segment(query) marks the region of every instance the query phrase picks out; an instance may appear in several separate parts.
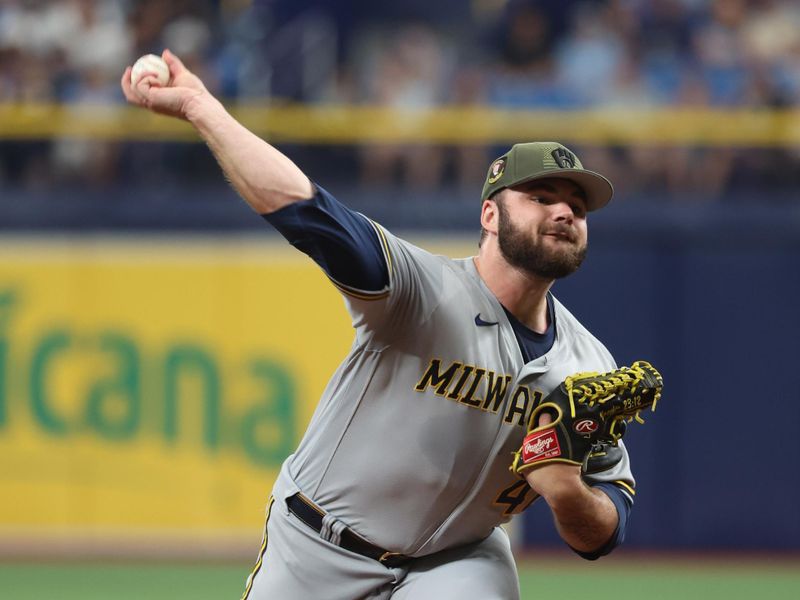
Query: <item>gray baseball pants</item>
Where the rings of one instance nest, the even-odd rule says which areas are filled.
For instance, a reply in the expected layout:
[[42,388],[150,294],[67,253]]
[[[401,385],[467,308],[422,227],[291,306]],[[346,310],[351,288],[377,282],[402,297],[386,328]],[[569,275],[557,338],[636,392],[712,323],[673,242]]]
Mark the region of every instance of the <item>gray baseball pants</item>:
[[416,559],[398,568],[389,568],[375,560],[343,549],[327,540],[288,511],[284,498],[280,494],[271,498],[264,541],[256,568],[248,580],[244,600],[424,600],[432,598],[439,600],[519,600],[520,595],[517,571],[506,532],[498,527],[485,540]]

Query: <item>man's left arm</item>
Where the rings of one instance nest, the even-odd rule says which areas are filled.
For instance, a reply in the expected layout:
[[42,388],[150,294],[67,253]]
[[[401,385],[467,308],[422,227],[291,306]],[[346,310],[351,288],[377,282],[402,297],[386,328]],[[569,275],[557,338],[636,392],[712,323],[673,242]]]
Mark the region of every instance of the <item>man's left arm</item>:
[[591,486],[581,477],[581,466],[559,463],[553,463],[525,472],[524,476],[531,488],[544,498],[551,510],[558,531],[563,540],[582,557],[591,560],[607,554],[623,540],[631,505],[629,498],[616,486],[610,483]]
[[569,376],[546,397],[540,399],[532,409],[528,433],[514,459],[512,470],[524,477],[533,490],[545,499],[552,510],[560,536],[584,558],[593,559],[608,553],[623,540],[632,503],[633,481],[627,454],[621,439],[629,422],[636,420],[643,422],[639,413],[647,408],[654,409],[662,391],[663,378],[651,364],[645,361],[636,361],[632,365],[604,373],[582,372]]

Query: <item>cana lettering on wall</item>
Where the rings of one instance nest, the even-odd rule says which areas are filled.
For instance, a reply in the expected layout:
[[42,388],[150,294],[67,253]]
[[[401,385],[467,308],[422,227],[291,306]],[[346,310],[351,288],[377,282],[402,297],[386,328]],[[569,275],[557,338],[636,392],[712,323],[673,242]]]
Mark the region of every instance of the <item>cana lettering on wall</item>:
[[0,290],[0,437],[13,429],[25,413],[43,435],[68,440],[78,436],[92,436],[114,443],[131,443],[144,437],[161,439],[166,447],[198,441],[207,452],[231,451],[240,453],[253,464],[276,468],[292,450],[297,440],[297,384],[288,366],[266,355],[250,354],[223,361],[212,346],[195,340],[175,340],[156,348],[147,346],[122,327],[83,329],[60,322],[41,327],[31,339],[23,339],[14,332],[14,322],[24,310],[24,293],[17,289]]

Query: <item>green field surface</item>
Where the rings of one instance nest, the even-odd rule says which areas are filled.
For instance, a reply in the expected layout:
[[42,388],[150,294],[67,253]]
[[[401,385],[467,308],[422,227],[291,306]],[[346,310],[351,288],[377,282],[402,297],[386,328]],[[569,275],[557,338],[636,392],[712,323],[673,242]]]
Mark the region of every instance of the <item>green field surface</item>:
[[[669,560],[638,558],[632,561],[616,560],[607,564],[576,562],[572,560],[524,560],[519,564],[523,600],[545,599],[558,600],[586,599],[599,600],[786,600],[800,598],[800,562],[781,560],[773,564],[763,560],[751,562],[740,559],[734,561],[708,560],[699,555],[694,559]],[[212,564],[100,564],[66,563],[58,564],[0,563],[0,597],[4,600],[88,600],[103,599],[126,600],[164,600],[169,599],[214,600],[239,599],[249,567]]]

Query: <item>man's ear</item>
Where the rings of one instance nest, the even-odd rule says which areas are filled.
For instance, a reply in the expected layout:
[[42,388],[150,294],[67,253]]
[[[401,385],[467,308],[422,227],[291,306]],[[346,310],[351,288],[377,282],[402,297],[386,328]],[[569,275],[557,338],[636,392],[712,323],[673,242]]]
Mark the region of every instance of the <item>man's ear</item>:
[[488,232],[497,233],[499,226],[499,209],[495,200],[487,199],[483,201],[481,209],[481,227]]

